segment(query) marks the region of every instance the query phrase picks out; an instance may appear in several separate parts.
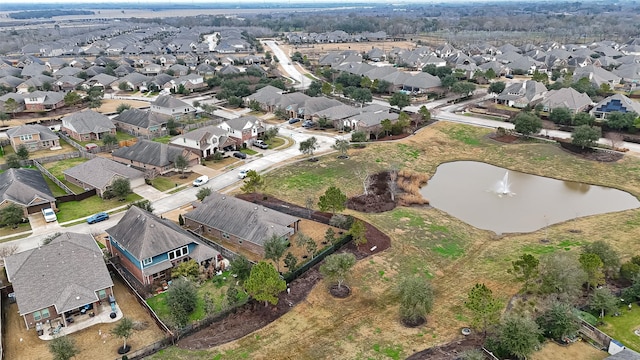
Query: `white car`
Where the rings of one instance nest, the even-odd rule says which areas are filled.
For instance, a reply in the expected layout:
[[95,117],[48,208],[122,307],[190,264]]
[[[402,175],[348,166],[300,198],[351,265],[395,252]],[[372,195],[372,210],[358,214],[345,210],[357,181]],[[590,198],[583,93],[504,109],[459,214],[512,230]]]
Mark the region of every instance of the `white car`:
[[42,211],[44,218],[46,222],[53,222],[57,221],[57,218],[55,212],[50,208],[44,208],[46,209],[42,209]]
[[194,180],[192,185],[196,187],[206,184],[209,180],[208,176],[204,175],[203,175]]
[[249,169],[245,169],[247,170],[240,170],[238,174],[238,178],[242,179],[246,178],[247,175],[249,171],[252,171]]

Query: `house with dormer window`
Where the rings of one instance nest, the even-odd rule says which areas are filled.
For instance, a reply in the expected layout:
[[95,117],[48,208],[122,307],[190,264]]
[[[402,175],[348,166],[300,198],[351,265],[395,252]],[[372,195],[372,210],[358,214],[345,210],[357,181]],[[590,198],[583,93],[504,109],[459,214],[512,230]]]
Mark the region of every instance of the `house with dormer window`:
[[143,285],[150,285],[157,281],[171,279],[171,269],[178,264],[192,259],[201,265],[207,265],[218,258],[219,252],[212,248],[202,243],[193,235],[169,220],[160,218],[133,205],[116,225],[106,230],[108,237],[107,248],[116,259],[121,267],[132,275]]

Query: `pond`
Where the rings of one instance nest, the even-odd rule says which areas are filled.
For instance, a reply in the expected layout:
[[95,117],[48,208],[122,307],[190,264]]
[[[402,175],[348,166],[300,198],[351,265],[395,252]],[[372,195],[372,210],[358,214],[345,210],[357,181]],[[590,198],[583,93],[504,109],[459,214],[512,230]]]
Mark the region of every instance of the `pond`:
[[550,225],[581,217],[638,208],[640,201],[631,194],[615,189],[580,183],[559,180],[512,171],[480,162],[466,161],[458,161],[442,164],[438,167],[435,174],[421,190],[421,194],[435,207],[477,228],[493,231],[497,233],[532,232]]

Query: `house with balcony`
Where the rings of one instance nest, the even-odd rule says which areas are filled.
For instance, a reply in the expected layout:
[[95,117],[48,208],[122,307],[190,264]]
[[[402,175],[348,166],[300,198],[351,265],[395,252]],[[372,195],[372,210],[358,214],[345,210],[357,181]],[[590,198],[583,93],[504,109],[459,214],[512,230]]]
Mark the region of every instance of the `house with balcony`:
[[274,235],[288,239],[296,233],[301,219],[287,214],[283,213],[231,196],[213,191],[193,210],[184,215],[186,226],[204,236],[213,238],[228,248],[239,248],[260,257],[264,257],[264,242]]
[[226,120],[219,125],[219,127],[227,132],[227,136],[236,142],[236,146],[240,147],[244,144],[250,145],[255,140],[264,133],[265,129],[260,119],[254,116],[244,116],[238,118]]
[[223,149],[230,146],[235,146],[236,142],[228,136],[227,131],[221,128],[214,126],[205,126],[174,137],[170,142],[171,147],[172,146],[183,148],[195,153],[204,158],[211,156],[218,152],[223,152]]
[[169,220],[160,218],[133,205],[116,225],[106,230],[108,237],[107,247],[112,255],[117,259],[119,266],[131,274],[143,285],[151,285],[157,281],[171,280],[171,269],[182,262],[192,259],[201,265],[207,266],[211,261],[216,261],[220,252],[204,244],[196,237]]
[[29,152],[52,148],[60,146],[59,138],[52,130],[42,125],[34,124],[32,125],[22,125],[8,130],[7,135],[11,143],[12,148],[17,152],[18,148],[23,144]]
[[107,116],[92,110],[86,110],[78,112],[62,117],[62,123],[61,130],[70,137],[81,142],[85,142],[95,140],[101,140],[105,135],[109,134],[115,136],[116,132],[116,127],[113,123]]
[[[45,330],[54,324],[64,327],[76,319],[85,320],[104,312],[111,313],[109,300],[113,298],[113,283],[103,258],[103,254],[92,235],[67,232],[59,235],[46,245],[14,254],[5,258],[5,266],[8,280],[12,284],[19,312],[23,318],[27,329]],[[87,316],[82,319],[75,314]]]

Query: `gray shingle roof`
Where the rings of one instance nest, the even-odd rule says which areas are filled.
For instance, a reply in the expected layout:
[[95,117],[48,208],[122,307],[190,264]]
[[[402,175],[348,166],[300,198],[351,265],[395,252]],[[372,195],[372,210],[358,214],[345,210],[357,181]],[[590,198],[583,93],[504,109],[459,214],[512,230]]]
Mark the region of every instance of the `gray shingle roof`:
[[124,111],[113,119],[113,121],[120,122],[146,129],[150,127],[159,125],[166,124],[171,117],[168,115],[161,114],[156,112],[146,111],[138,109],[133,108]]
[[581,109],[591,104],[592,102],[589,96],[584,93],[580,93],[572,88],[564,88],[557,90],[552,90],[547,93],[542,103],[544,105],[551,109],[562,107],[576,111],[576,110]]
[[160,96],[153,102],[150,104],[152,105],[165,108],[177,108],[181,107],[190,106],[190,105],[181,100],[177,99],[170,95],[162,95],[164,96]]
[[242,116],[242,117],[226,120],[225,122],[231,129],[242,131],[240,130],[244,129],[247,124],[250,123],[252,127],[257,125],[260,121],[261,120],[254,116]]
[[273,235],[282,236],[293,234],[294,229],[289,226],[301,219],[282,213],[233,197],[215,192],[213,192],[194,210],[184,215],[184,217],[205,225],[222,231],[255,244],[261,245]]
[[120,177],[130,179],[136,179],[144,177],[144,173],[140,171],[109,159],[97,157],[88,161],[63,171],[63,174],[70,176],[94,187],[100,189],[104,189],[113,181],[115,177]]
[[184,150],[164,144],[147,140],[141,140],[131,146],[118,149],[112,152],[113,156],[156,166],[164,167],[172,164],[178,155],[182,155]]
[[86,110],[66,116],[62,119],[62,126],[70,129],[79,134],[99,133],[108,132],[116,128],[115,126],[107,116],[92,110]]
[[607,360],[640,360],[640,354],[630,349],[626,348],[624,350],[608,357],[604,359]]
[[103,259],[102,253],[92,236],[88,234],[64,233],[53,240],[50,244],[15,254],[5,259],[7,274],[13,286],[21,316],[54,305],[59,313],[70,310],[99,300],[96,291],[114,286]]
[[195,236],[187,232],[169,220],[161,219],[154,215],[137,207],[133,206],[127,211],[119,222],[114,226],[105,231],[118,242],[118,244],[139,260],[163,254],[174,249],[193,243],[200,244],[197,246],[206,246],[199,243]]
[[11,168],[0,174],[0,199],[11,201],[23,206],[28,206],[45,203],[53,202],[55,199],[52,193],[42,175],[38,170],[28,169],[24,168],[16,169]]
[[39,134],[41,140],[45,141],[50,140],[55,140],[59,137],[52,131],[48,128],[42,125],[36,124],[31,125],[24,125],[17,127],[11,129],[6,132],[9,138],[17,137],[23,135],[28,135]]

